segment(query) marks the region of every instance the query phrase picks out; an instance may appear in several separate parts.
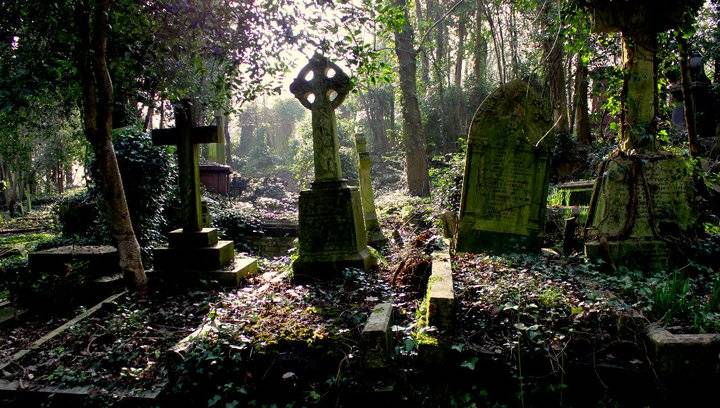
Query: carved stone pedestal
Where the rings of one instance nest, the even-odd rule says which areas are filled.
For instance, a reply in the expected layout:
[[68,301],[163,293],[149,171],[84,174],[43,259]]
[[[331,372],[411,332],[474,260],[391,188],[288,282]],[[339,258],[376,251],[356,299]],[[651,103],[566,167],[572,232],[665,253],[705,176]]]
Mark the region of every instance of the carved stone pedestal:
[[648,270],[662,270],[669,266],[672,249],[668,242],[679,239],[686,234],[694,235],[698,216],[693,170],[685,158],[659,152],[645,155],[629,155],[620,154],[608,160],[601,168],[602,177],[596,182],[590,208],[586,232],[588,236],[585,247],[586,255],[592,258],[601,258],[615,265]]
[[355,268],[367,270],[377,262],[368,252],[366,234],[363,219],[360,195],[357,187],[348,186],[345,180],[330,182],[315,182],[310,190],[302,191],[299,198],[299,257],[293,264],[293,270],[297,276],[328,277],[338,274],[343,268]]

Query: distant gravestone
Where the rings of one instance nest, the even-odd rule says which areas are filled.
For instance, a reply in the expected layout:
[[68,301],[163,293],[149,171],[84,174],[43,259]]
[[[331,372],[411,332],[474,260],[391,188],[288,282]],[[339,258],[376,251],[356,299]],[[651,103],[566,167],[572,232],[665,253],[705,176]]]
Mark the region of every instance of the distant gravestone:
[[537,84],[516,80],[497,88],[480,106],[474,116],[468,137],[468,145],[461,201],[459,228],[457,233],[456,250],[460,252],[478,252],[482,251],[501,252],[517,250],[538,250],[542,242],[549,176],[550,150],[552,138],[548,135],[552,125],[549,103]]

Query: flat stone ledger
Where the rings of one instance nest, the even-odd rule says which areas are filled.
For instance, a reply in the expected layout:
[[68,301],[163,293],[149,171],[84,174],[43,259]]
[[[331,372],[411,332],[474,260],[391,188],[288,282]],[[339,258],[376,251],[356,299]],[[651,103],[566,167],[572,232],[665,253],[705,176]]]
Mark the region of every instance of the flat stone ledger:
[[293,264],[294,273],[299,276],[324,277],[335,275],[345,268],[356,268],[368,271],[377,262],[368,252],[366,235],[359,192],[357,187],[347,186],[343,180],[338,182],[314,182],[312,188],[301,192],[299,199],[299,243],[298,258]]
[[203,165],[199,165],[199,172],[200,182],[208,191],[219,194],[228,194],[229,187],[230,175],[232,172],[230,166],[218,164],[207,164]]
[[498,88],[485,100],[476,113],[469,132],[467,153],[461,200],[460,217],[456,240],[456,251],[461,252],[484,252],[538,251],[542,244],[549,176],[551,137],[547,134],[552,126],[550,108],[538,85],[516,80]]
[[697,232],[699,213],[695,198],[696,191],[692,168],[686,159],[665,153],[627,156],[620,154],[605,162],[601,177],[596,184],[586,227],[587,240],[584,251],[588,257],[605,259],[615,265],[647,270],[663,270],[670,266],[672,250],[663,237],[680,237],[685,234],[693,235]]

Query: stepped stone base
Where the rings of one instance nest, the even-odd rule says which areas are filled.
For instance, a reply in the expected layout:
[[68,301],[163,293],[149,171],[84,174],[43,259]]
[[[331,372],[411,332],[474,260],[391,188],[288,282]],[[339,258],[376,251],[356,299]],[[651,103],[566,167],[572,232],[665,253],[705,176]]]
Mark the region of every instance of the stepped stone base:
[[192,277],[213,279],[229,285],[237,285],[242,278],[257,273],[258,265],[256,259],[241,256],[235,257],[233,241],[218,240],[217,230],[213,228],[205,228],[200,231],[187,233],[180,229],[173,231],[169,234],[169,247],[154,248],[154,270],[164,275],[170,275],[175,278],[186,279]]
[[293,264],[294,273],[299,276],[325,277],[335,275],[345,268],[356,268],[368,271],[377,261],[368,252],[366,235],[362,213],[359,191],[356,187],[347,186],[344,181],[332,182],[314,183],[311,190],[301,191],[299,199],[299,245],[298,258]]

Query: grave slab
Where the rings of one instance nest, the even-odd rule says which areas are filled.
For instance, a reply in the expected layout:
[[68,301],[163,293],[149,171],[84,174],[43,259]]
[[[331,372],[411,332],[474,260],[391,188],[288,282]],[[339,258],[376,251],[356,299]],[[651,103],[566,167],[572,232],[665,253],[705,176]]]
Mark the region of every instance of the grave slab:
[[380,303],[374,307],[362,331],[362,337],[364,342],[368,348],[366,361],[369,367],[381,367],[385,365],[387,353],[391,350],[391,343],[392,339],[391,326],[393,310],[392,303]]

